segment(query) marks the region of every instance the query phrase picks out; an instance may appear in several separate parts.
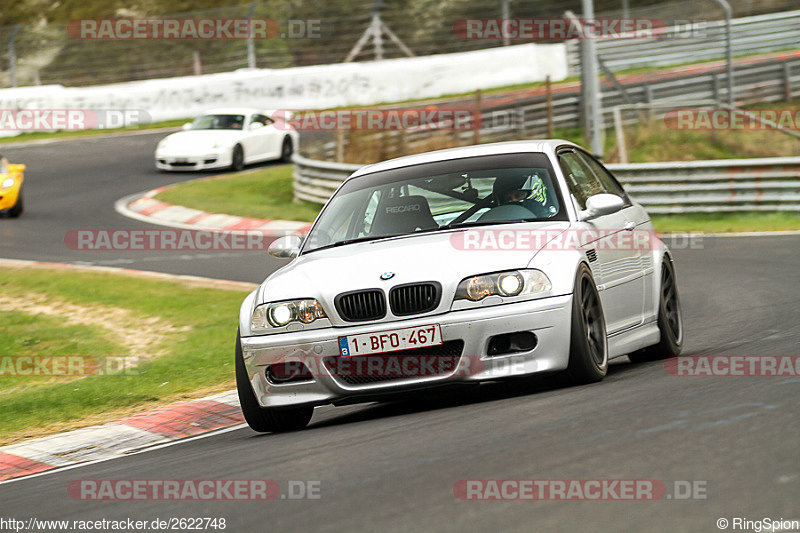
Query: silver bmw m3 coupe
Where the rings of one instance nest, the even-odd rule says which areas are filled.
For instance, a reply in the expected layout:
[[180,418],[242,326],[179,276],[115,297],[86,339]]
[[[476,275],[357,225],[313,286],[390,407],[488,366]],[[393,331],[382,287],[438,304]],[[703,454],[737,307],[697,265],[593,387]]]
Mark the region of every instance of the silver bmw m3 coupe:
[[241,305],[235,357],[238,392],[246,421],[257,432],[296,430],[308,424],[315,406],[371,401],[426,388],[530,376],[539,373],[561,373],[576,383],[597,382],[605,377],[610,359],[627,355],[635,362],[677,355],[682,347],[683,331],[674,264],[668,248],[654,231],[648,215],[600,162],[578,146],[562,139],[489,144],[424,153],[366,166],[348,178],[326,204],[305,239],[289,235],[273,241],[268,253],[292,260],[267,278]]

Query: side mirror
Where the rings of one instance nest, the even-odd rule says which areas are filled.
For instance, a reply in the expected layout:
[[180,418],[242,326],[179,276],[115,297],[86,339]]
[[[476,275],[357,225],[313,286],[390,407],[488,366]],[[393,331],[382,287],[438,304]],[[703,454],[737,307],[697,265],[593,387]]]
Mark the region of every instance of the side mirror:
[[270,244],[268,248],[268,254],[277,258],[293,258],[297,256],[303,241],[301,237],[297,235],[287,235],[277,239]]
[[186,123],[182,125],[182,130],[187,130],[191,129],[192,123]]
[[621,197],[611,194],[604,193],[594,195],[588,198],[586,202],[586,209],[580,213],[582,220],[587,220],[601,216],[615,213],[623,209],[624,205],[624,201]]
[[9,163],[8,168],[9,173],[20,173],[24,172],[26,168],[26,164],[10,164]]
[[249,129],[252,130],[256,130],[264,127],[264,124],[259,122],[254,122],[249,125]]

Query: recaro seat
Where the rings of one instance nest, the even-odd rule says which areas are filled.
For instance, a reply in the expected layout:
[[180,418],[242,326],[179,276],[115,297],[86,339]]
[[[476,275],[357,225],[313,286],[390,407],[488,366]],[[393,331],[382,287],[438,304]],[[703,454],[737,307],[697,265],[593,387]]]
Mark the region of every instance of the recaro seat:
[[408,233],[418,230],[432,229],[438,227],[431,213],[427,199],[420,195],[412,195],[390,198],[380,204],[370,231],[370,235],[390,235]]

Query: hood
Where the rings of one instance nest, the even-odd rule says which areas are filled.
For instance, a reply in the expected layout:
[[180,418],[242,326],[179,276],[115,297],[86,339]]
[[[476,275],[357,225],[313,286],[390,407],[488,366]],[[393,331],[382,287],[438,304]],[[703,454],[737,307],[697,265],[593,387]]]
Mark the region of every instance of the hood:
[[[258,303],[300,298],[317,298],[326,310],[334,310],[334,298],[340,293],[363,289],[381,288],[386,294],[394,286],[412,282],[436,281],[442,284],[442,303],[451,302],[457,286],[462,279],[473,275],[527,267],[533,257],[546,243],[519,250],[484,250],[464,249],[464,237],[467,232],[492,230],[498,232],[508,229],[505,225],[438,232],[384,240],[357,243],[304,254],[270,276],[260,287],[257,297]],[[529,224],[525,229],[546,229],[556,234],[569,226],[568,222]],[[388,272],[395,274],[390,280],[382,280],[380,276]]]

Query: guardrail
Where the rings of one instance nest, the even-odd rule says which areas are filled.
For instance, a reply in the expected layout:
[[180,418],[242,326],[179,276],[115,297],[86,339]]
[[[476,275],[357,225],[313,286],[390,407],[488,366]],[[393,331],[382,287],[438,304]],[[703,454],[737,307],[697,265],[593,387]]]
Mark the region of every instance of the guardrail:
[[[625,187],[629,194],[654,214],[763,211],[800,211],[800,157],[647,163],[612,164],[606,165]],[[324,203],[347,177],[363,165],[317,161],[294,155],[294,194],[296,199]]]
[[[686,25],[663,29],[663,38],[653,39],[601,39],[596,42],[597,52],[608,68],[613,71],[633,68],[682,64],[689,57],[692,61],[725,58],[725,21],[692,22],[688,20]],[[800,11],[793,11],[732,19],[731,32],[733,51],[737,56],[796,48],[800,38]],[[569,68],[572,76],[580,73],[579,43],[574,40],[567,42]]]
[[[725,65],[711,67],[705,66],[689,67],[683,72],[655,75],[645,74],[619,80],[625,94],[610,84],[601,85],[604,124],[613,124],[613,109],[618,106],[636,104],[658,104],[666,110],[671,103],[675,108],[688,106],[687,95],[694,101],[701,100],[721,101],[725,99],[724,89]],[[543,89],[532,94],[510,97],[488,97],[483,99],[479,136],[482,142],[538,138],[548,134],[547,92]],[[775,58],[739,62],[735,69],[735,99],[738,104],[744,104],[788,100],[800,94],[800,52],[796,51]],[[426,140],[434,135],[443,135],[441,130],[422,131],[396,131],[374,132],[375,142],[383,147],[386,158],[426,150]],[[344,131],[337,137],[335,131],[302,132],[301,152],[307,157],[325,160],[336,160],[338,154],[346,153],[350,132]],[[581,102],[579,85],[566,88],[555,88],[552,94],[552,121],[555,128],[577,128],[581,126]],[[453,145],[473,143],[474,131],[462,131],[444,132],[452,136]],[[474,98],[457,98],[439,102],[448,106],[475,106]],[[623,115],[623,123],[628,124],[639,120],[639,112],[630,112]],[[395,109],[419,107],[420,103],[388,107]],[[662,112],[653,114],[654,118],[662,116]]]

